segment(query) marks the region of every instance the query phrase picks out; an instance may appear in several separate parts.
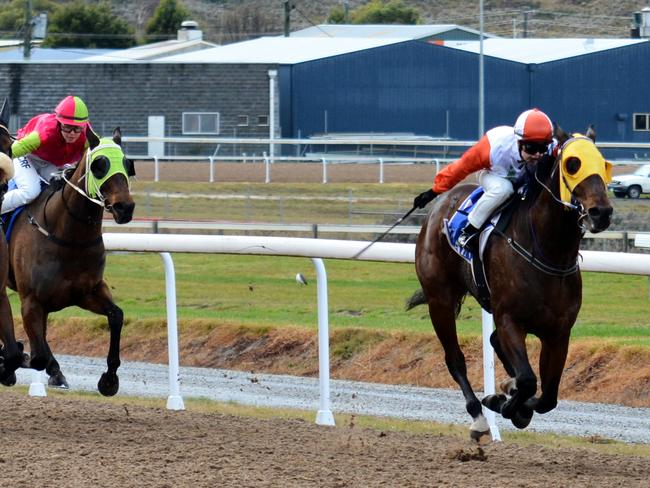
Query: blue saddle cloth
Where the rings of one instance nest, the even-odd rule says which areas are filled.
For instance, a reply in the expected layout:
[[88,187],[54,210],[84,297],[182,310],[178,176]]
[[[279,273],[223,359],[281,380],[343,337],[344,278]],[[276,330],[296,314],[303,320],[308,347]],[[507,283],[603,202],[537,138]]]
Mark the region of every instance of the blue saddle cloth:
[[444,219],[445,229],[448,240],[452,248],[462,257],[467,261],[471,262],[473,258],[473,253],[464,248],[460,247],[457,242],[462,230],[467,224],[467,219],[468,215],[484,192],[483,187],[478,187],[464,200],[450,219]]
[[[19,214],[25,209],[25,206],[20,206],[14,210],[1,215],[2,224],[5,230],[5,237],[7,242],[9,242],[14,223]],[[8,183],[8,187],[7,191],[12,190],[18,188],[14,180],[10,179]],[[41,181],[41,192],[49,185]]]

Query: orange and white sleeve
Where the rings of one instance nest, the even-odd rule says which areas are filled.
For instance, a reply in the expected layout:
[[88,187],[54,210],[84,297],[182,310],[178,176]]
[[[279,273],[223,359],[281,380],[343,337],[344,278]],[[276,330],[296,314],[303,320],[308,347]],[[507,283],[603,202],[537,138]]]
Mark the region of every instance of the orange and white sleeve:
[[490,156],[491,147],[488,138],[484,135],[475,145],[470,148],[457,160],[447,166],[436,175],[433,185],[433,191],[439,194],[449,190],[469,175],[481,169],[485,169],[491,167]]

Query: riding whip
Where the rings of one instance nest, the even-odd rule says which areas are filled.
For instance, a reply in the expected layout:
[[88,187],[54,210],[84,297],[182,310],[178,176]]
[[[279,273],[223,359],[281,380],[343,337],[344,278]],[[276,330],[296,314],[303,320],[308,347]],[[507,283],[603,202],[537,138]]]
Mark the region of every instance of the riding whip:
[[419,207],[413,206],[408,212],[401,217],[382,234],[375,239],[371,242],[365,247],[354,255],[351,259],[356,259],[373,245],[384,238],[387,234],[391,232],[396,226],[400,224],[412,213]]

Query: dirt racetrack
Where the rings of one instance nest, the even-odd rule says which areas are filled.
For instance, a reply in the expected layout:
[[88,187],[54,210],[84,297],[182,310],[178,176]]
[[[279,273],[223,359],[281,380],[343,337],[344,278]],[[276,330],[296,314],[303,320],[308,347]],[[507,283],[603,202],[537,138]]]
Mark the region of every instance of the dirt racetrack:
[[35,398],[3,388],[0,394],[2,449],[0,464],[4,486],[85,488],[89,486],[111,488],[146,487],[150,488],[183,487],[418,487],[422,486],[487,487],[511,486],[524,487],[645,487],[650,477],[650,463],[646,457],[610,456],[581,449],[573,450],[499,443],[481,447],[454,437],[361,429],[352,424],[335,428],[318,426],[308,421],[271,419],[265,420],[189,411],[180,412],[87,400],[69,400],[59,396]]

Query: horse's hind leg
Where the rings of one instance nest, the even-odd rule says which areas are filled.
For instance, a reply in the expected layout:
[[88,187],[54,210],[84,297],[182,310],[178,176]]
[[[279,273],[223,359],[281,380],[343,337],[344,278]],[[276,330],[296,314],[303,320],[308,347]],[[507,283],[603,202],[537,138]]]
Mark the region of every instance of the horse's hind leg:
[[438,296],[438,300],[428,300],[429,312],[434,329],[445,351],[445,362],[451,375],[460,387],[466,401],[466,409],[473,420],[470,430],[470,436],[476,440],[489,433],[489,425],[482,412],[482,405],[474,393],[467,376],[467,369],[464,355],[459,345],[456,329],[455,316],[455,310],[449,304],[459,303],[450,296],[445,300]]
[[119,354],[120,350],[120,344],[121,332],[123,324],[123,311],[112,301],[112,297],[106,283],[103,281],[93,289],[93,293],[87,296],[80,302],[79,306],[90,311],[107,317],[110,333],[110,340],[109,351],[107,357],[107,371],[103,373],[98,383],[98,389],[101,394],[105,396],[113,396],[119,391],[119,380],[117,371],[121,363]]

